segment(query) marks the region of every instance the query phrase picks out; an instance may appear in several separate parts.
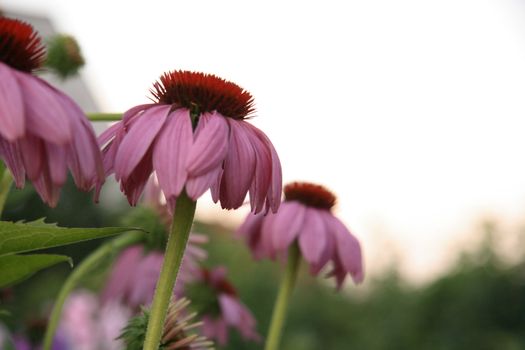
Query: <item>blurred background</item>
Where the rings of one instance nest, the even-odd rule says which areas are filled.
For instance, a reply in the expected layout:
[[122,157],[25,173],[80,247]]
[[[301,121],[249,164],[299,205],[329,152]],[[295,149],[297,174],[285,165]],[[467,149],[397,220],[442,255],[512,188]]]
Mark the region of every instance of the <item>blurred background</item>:
[[[285,335],[284,349],[520,349],[525,347],[525,293],[523,268],[525,245],[525,166],[522,160],[525,103],[525,2],[517,0],[419,2],[415,0],[254,2],[224,1],[75,2],[62,0],[3,0],[0,7],[6,14],[28,20],[46,35],[54,31],[72,34],[79,41],[87,63],[77,83],[66,82],[63,86],[87,111],[120,112],[148,100],[148,89],[164,71],[178,69],[196,70],[215,74],[239,84],[254,94],[258,113],[252,121],[270,137],[282,159],[284,182],[303,180],[324,184],[338,195],[336,213],[362,242],[367,276],[362,286],[349,286],[339,295],[331,284],[302,275]],[[243,244],[230,235],[248,211],[222,212],[207,196],[198,203],[197,217],[204,231],[210,232],[210,261],[227,265],[244,301],[254,312],[264,335],[279,276],[279,267],[272,263],[253,264]],[[106,185],[103,193],[105,206],[93,206],[89,197],[67,190],[57,210],[44,208],[30,190],[13,192],[3,219],[28,219],[46,216],[62,225],[87,226],[118,224],[127,207],[116,186]],[[44,280],[59,283],[68,271],[59,267],[38,275],[16,292],[20,314],[30,318],[42,311],[33,308],[52,299],[58,289],[42,291],[36,286]],[[87,246],[67,252],[80,260]],[[239,341],[231,349],[257,348]]]

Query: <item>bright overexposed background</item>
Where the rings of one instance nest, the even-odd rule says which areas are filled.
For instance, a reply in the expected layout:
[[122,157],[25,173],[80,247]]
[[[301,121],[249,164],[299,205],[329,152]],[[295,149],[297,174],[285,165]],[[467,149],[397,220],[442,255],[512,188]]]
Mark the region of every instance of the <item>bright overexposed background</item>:
[[[447,267],[455,253],[478,239],[473,234],[484,218],[496,218],[510,232],[518,230],[525,214],[525,2],[518,0],[459,0],[427,1],[414,0],[324,1],[131,1],[3,0],[0,7],[49,17],[59,31],[72,34],[80,41],[87,64],[82,73],[103,111],[118,112],[147,101],[148,89],[163,71],[177,69],[196,70],[215,74],[239,84],[255,96],[258,113],[252,121],[268,135],[278,150],[284,168],[284,181],[305,180],[326,185],[338,195],[337,214],[362,241],[368,270],[384,268],[393,256],[401,260],[404,273],[415,280],[427,280]],[[207,199],[200,202],[198,214],[203,218],[239,222],[245,213],[222,212]]]

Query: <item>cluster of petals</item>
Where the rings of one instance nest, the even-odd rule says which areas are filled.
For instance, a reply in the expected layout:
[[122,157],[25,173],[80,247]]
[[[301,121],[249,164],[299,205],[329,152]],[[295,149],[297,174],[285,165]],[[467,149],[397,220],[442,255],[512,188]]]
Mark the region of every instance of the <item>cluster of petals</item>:
[[355,283],[360,283],[364,276],[362,262],[362,254],[360,245],[358,241],[338,218],[333,215],[329,209],[307,205],[297,200],[287,200],[282,203],[277,213],[249,215],[237,231],[238,235],[244,237],[253,254],[256,259],[281,257],[286,255],[289,247],[293,244],[298,244],[302,256],[309,264],[311,273],[316,275],[331,261],[332,270],[328,275],[335,277],[339,289],[349,273]]
[[[134,245],[124,250],[119,256],[113,266],[102,294],[102,298],[105,303],[116,300],[123,303],[135,310],[142,306],[151,304],[153,297],[156,285],[161,269],[164,257],[162,252],[153,250],[146,252],[142,245]],[[181,294],[184,284],[194,281],[199,271],[199,263],[207,257],[206,251],[199,246],[209,241],[206,235],[191,232],[184,255],[174,292],[177,295]]]
[[251,207],[254,212],[271,210],[276,211],[280,203],[281,183],[281,168],[279,159],[273,145],[264,133],[246,121],[227,117],[215,111],[201,113],[194,131],[190,109],[172,104],[156,103],[137,106],[125,112],[122,120],[105,131],[99,138],[106,175],[113,173],[132,206],[136,204],[150,176],[154,171],[171,211],[177,198],[184,190],[192,200],[196,200],[210,188],[214,202],[220,201],[223,208],[233,209],[241,207],[249,191]]
[[[67,178],[67,169],[69,168],[78,187],[86,191],[91,189],[96,182],[100,183],[105,180],[100,152],[93,129],[85,115],[72,99],[43,80],[29,72],[18,70],[0,60],[0,155],[11,172],[18,188],[24,187],[26,177],[32,182],[36,190],[44,201],[51,206],[56,206],[60,190]],[[24,23],[0,17],[0,26],[20,30],[28,29]]]
[[201,318],[203,323],[202,328],[203,335],[210,339],[216,340],[218,344],[223,345],[227,343],[228,339],[228,328],[233,328],[239,331],[242,337],[247,340],[260,341],[261,337],[256,331],[256,320],[246,306],[241,302],[231,286],[230,282],[226,278],[226,269],[223,267],[218,267],[211,270],[201,270],[200,279],[204,284],[204,287],[211,288],[216,294],[217,300],[220,310],[220,315],[204,314]]

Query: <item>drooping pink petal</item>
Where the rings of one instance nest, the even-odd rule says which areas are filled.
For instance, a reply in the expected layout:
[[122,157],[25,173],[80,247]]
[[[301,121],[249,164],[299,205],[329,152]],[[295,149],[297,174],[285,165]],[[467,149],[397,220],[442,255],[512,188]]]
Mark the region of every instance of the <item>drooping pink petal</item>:
[[250,213],[245,220],[237,230],[235,234],[238,238],[244,236],[247,243],[256,259],[262,258],[265,254],[265,250],[262,245],[261,238],[262,225],[265,220],[265,216],[260,214],[256,214]]
[[152,144],[165,122],[169,111],[169,106],[162,105],[152,107],[148,109],[142,114],[141,118],[137,119],[123,139],[117,152],[114,166],[116,179],[125,181],[142,159]]
[[257,213],[263,210],[264,208],[268,191],[272,177],[272,162],[271,153],[257,133],[257,129],[250,124],[246,123],[241,124],[249,135],[256,155],[256,167],[253,181],[249,190],[251,207],[253,212]]
[[238,300],[226,294],[222,293],[218,296],[219,307],[220,306],[222,314],[227,324],[234,326],[239,326],[241,321],[241,317],[240,306]]
[[216,169],[223,161],[228,150],[228,136],[229,132],[226,118],[215,112],[211,114],[208,113],[201,115],[195,133],[194,141],[189,153],[187,160],[187,173],[193,177],[204,175],[209,172]]
[[239,326],[239,330],[243,338],[249,340],[257,341],[257,342],[261,340],[261,336],[257,332],[255,328],[257,323],[256,320],[248,309],[242,304],[240,309],[241,315],[241,322]]
[[154,146],[153,157],[153,166],[156,172],[159,184],[167,200],[173,197],[178,197],[184,186],[187,176],[186,164],[188,153],[191,148],[193,137],[190,115],[188,110],[184,109],[179,109],[172,112],[157,140]]
[[347,272],[337,254],[334,256],[332,269],[333,270],[328,273],[327,277],[335,277],[336,281],[337,289],[340,290],[346,278],[347,274]]
[[364,279],[364,275],[362,261],[362,254],[360,245],[358,241],[338,218],[332,216],[332,226],[334,230],[336,241],[337,254],[345,270],[350,273],[355,283],[360,283]]
[[272,160],[272,179],[270,187],[268,190],[267,205],[275,214],[277,212],[281,202],[282,184],[282,170],[280,160],[276,151],[268,139],[268,144],[271,150]]
[[224,173],[223,167],[220,167],[220,171],[218,172],[217,176],[211,185],[210,190],[213,202],[216,203],[218,202],[220,198],[221,186],[221,182],[223,175],[223,171]]
[[31,134],[27,134],[25,138],[22,139],[18,142],[24,165],[27,177],[32,181],[36,180],[39,177],[43,170],[44,164],[46,161],[46,153],[43,141]]
[[227,324],[236,328],[241,334],[243,338],[257,341],[260,340],[259,334],[255,331],[256,321],[249,310],[236,298],[226,294],[221,293],[218,297],[219,306],[220,306],[223,318]]
[[281,251],[287,249],[288,247],[294,240],[303,228],[305,219],[306,207],[298,202],[292,201],[281,204],[279,212],[275,214],[275,219],[273,225],[272,235],[273,239],[272,242],[275,250]]
[[326,211],[320,211],[321,216],[323,220],[326,230],[326,243],[320,259],[317,263],[311,265],[310,273],[317,275],[324,266],[331,260],[332,260],[337,253],[336,248],[336,244],[337,244],[334,232],[335,230],[332,226],[332,220],[333,216],[330,212]]
[[[272,214],[268,213],[264,218],[261,229],[260,237],[257,248],[254,252],[256,258],[265,257],[274,258],[278,252],[274,247],[273,238],[273,233],[275,229],[275,225],[274,224],[278,214]],[[261,213],[256,215],[264,216]]]
[[[116,126],[117,127],[110,131],[115,133],[111,136],[112,138],[111,142],[104,146],[102,150],[103,165],[105,174],[107,176],[114,172],[115,158],[119,148],[122,141],[125,136],[125,130],[122,125],[122,123],[118,123],[110,128],[111,129]],[[99,137],[99,146],[101,140]],[[101,137],[106,135],[102,134]]]
[[326,243],[326,230],[321,216],[319,213],[319,209],[313,208],[306,208],[305,218],[302,231],[299,236],[299,244],[303,257],[310,263],[318,263],[320,259]]
[[122,122],[117,122],[109,127],[100,134],[97,139],[97,142],[100,147],[104,147],[111,140],[115,137],[118,132],[122,130],[123,132],[124,127]]
[[104,303],[108,302],[111,300],[121,300],[128,297],[125,292],[130,288],[135,277],[135,273],[141,261],[143,252],[143,247],[138,245],[127,247],[121,254],[120,254],[112,269],[111,273],[106,284],[102,294],[102,299]]
[[37,178],[33,180],[33,185],[36,191],[40,196],[44,202],[53,208],[57,205],[60,195],[60,187],[54,185],[51,179],[49,172],[48,164],[46,159],[44,159],[41,172]]
[[206,192],[216,182],[218,177],[222,174],[222,167],[217,167],[216,169],[212,170],[205,174],[200,176],[194,177],[189,177],[186,182],[186,191],[188,195],[191,199],[196,200]]
[[121,190],[125,193],[127,198],[130,205],[134,206],[136,205],[151,174],[153,170],[152,163],[152,152],[151,148],[150,148],[128,177],[121,180]]
[[260,215],[251,213],[249,213],[244,221],[235,232],[235,236],[240,237],[244,236],[249,238],[254,235],[261,230],[263,221],[265,217],[264,215]]
[[226,345],[228,338],[228,332],[227,325],[223,318],[219,318],[215,319],[207,315],[202,317],[203,326],[202,324],[202,334],[206,337],[210,339],[214,339],[219,345]]
[[271,166],[269,163],[267,166],[271,173],[271,180],[270,184],[268,188],[267,197],[267,210],[271,209],[273,213],[277,212],[281,202],[282,184],[282,170],[280,161],[277,153],[273,145],[267,136],[262,131],[250,124],[245,123],[250,127],[260,140],[264,143],[265,147],[269,152],[271,156]]
[[12,71],[12,69],[0,61],[0,135],[11,142],[21,137],[25,134],[25,114],[23,99],[18,82]]
[[135,282],[133,286],[130,290],[129,301],[130,305],[134,306],[147,305],[152,301],[155,289],[162,265],[163,259],[163,254],[159,252],[150,252],[142,258],[138,267],[134,272],[134,276]]
[[18,142],[10,143],[0,137],[0,158],[4,159],[4,160],[12,175],[15,181],[16,188],[21,188],[24,186],[25,178],[25,170],[22,156]]
[[24,92],[23,96],[27,130],[37,136],[49,142],[64,145],[71,142],[73,135],[70,123],[70,118],[60,100],[56,97],[55,90],[39,78],[20,72],[15,71],[16,77],[20,87]]
[[142,112],[154,106],[156,104],[142,104],[131,108],[125,112],[124,113],[122,119],[123,125],[128,126],[131,120]]
[[68,153],[68,164],[70,168],[76,184],[80,189],[86,191],[91,189],[96,181],[100,183],[104,182],[105,176],[102,158],[92,125],[78,105],[69,97],[57,90],[54,91],[56,95],[70,116],[72,130],[75,136],[69,146]]
[[[121,123],[115,125],[119,127],[114,129],[110,131],[115,133],[111,142],[104,146],[101,153],[103,164],[104,174],[105,178],[114,172],[114,168],[115,158],[119,147],[125,135],[124,129]],[[104,181],[96,181],[94,201],[98,203],[100,192]],[[71,161],[70,166],[75,168],[72,171],[80,172],[80,165]]]
[[101,153],[97,146],[97,143],[93,132],[81,123],[77,123],[74,127],[75,133],[75,137],[69,149],[69,155],[68,160],[69,166],[77,187],[85,191],[90,190],[95,182],[101,183],[104,182],[105,174]]
[[54,184],[58,186],[62,186],[65,182],[67,178],[67,171],[66,152],[64,148],[60,146],[54,144],[46,143],[45,145],[47,156],[48,166],[50,173],[51,180]]
[[220,199],[222,207],[228,209],[236,209],[242,205],[252,182],[255,170],[256,158],[254,150],[249,136],[241,125],[239,125],[240,121],[234,120],[229,118],[228,122],[230,126],[230,140],[228,152],[224,162],[224,172],[221,180],[220,189]]

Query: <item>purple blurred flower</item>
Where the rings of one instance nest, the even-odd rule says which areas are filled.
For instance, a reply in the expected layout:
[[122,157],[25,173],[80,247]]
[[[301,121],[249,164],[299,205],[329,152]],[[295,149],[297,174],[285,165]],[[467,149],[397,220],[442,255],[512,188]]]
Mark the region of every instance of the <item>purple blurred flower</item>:
[[[41,350],[43,346],[31,344],[28,338],[22,335],[18,334],[13,337],[12,341],[12,345],[15,350]],[[62,334],[57,333],[53,341],[52,350],[74,350],[76,349],[66,342]],[[11,344],[11,340],[6,340],[0,339],[0,350],[5,348],[1,346],[7,346],[7,344]]]
[[58,203],[60,189],[67,179],[67,169],[69,168],[77,185],[81,190],[88,191],[97,183],[101,183],[105,180],[101,156],[93,130],[88,120],[73,100],[41,79],[31,73],[42,66],[45,54],[45,50],[37,34],[30,25],[20,21],[0,16],[0,156],[10,170],[18,188],[23,188],[26,177],[31,181],[44,202],[53,207]]
[[234,209],[242,205],[249,191],[252,210],[256,212],[270,209],[275,212],[280,204],[281,182],[281,168],[279,159],[272,144],[265,134],[246,121],[254,112],[252,96],[240,87],[215,76],[187,71],[174,71],[165,74],[155,83],[152,92],[158,103],[135,106],[125,113],[122,121],[112,126],[99,137],[99,143],[103,150],[104,166],[107,175],[114,173],[131,205],[136,204],[151,173],[155,172],[170,209],[184,189],[190,198],[195,200],[210,188],[214,202],[220,201],[223,208]]
[[131,310],[119,303],[114,301],[103,305],[99,304],[97,296],[91,292],[83,291],[79,291],[72,294],[66,302],[58,331],[62,334],[69,344],[71,349],[78,350],[119,350],[123,348],[122,342],[117,339],[122,328],[124,328],[131,315]]
[[202,269],[199,278],[200,282],[197,287],[210,289],[216,300],[211,301],[210,305],[218,305],[218,312],[207,312],[206,308],[203,309],[201,318],[203,323],[202,330],[203,335],[211,339],[215,339],[219,345],[223,345],[227,343],[228,339],[228,326],[238,330],[244,339],[258,341],[262,340],[260,336],[256,331],[256,320],[246,306],[240,302],[236,291],[232,284],[226,278],[226,269],[223,267],[218,267],[212,270]]
[[296,182],[286,186],[284,190],[285,200],[276,214],[260,215],[249,215],[243,224],[239,228],[237,233],[245,238],[255,258],[259,259],[264,257],[275,258],[279,255],[285,256],[289,246],[297,242],[303,258],[309,263],[311,272],[316,275],[328,262],[332,262],[332,270],[329,276],[335,276],[339,288],[341,287],[347,275],[350,274],[355,283],[360,283],[364,277],[360,244],[339,219],[332,214],[331,209],[335,203],[335,196],[323,187],[318,185]]
[[[164,254],[159,251],[145,251],[143,246],[137,245],[128,248],[121,253],[113,267],[102,295],[103,301],[108,302],[114,300],[121,301],[135,310],[142,305],[149,305],[152,301],[157,281],[162,265]],[[194,280],[199,270],[199,262],[207,257],[206,251],[198,246],[208,241],[207,236],[201,234],[191,233],[189,239],[175,287],[174,294],[180,295],[184,284]]]

